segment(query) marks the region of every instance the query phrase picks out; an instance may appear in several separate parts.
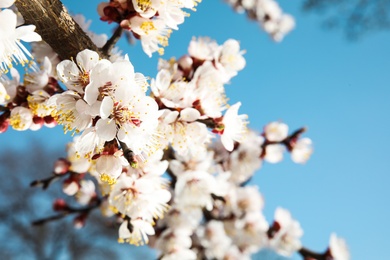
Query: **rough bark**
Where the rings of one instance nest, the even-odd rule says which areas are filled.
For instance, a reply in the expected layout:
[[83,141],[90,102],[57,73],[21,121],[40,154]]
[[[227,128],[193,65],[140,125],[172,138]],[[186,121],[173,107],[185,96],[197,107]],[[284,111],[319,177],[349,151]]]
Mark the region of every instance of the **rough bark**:
[[83,31],[80,27],[72,18],[60,0],[16,0],[15,4],[25,20],[26,24],[32,24],[36,26],[36,31],[42,36],[43,40],[49,44],[57,54],[58,53],[61,59],[68,59],[72,57],[76,57],[77,53],[85,49],[89,49],[98,52],[103,58],[104,56],[92,41]]

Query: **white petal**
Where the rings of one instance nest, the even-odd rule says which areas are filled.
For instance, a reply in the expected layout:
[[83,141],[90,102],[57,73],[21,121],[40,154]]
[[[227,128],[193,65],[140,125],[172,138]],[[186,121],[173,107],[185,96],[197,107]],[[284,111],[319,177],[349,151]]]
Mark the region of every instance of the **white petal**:
[[221,141],[223,145],[227,151],[232,151],[234,147],[234,142],[232,138],[225,136],[227,135],[222,135],[221,137]]
[[83,69],[86,71],[91,71],[94,67],[99,61],[99,56],[96,52],[86,49],[77,54],[76,58],[77,64],[78,65]]
[[131,235],[131,234],[128,228],[128,222],[127,220],[125,221],[120,225],[119,229],[118,233],[119,231],[119,237],[123,239],[129,238]]
[[40,35],[38,33],[34,32],[35,28],[36,28],[35,25],[25,25],[17,28],[15,32],[18,39],[21,39],[22,41],[29,42],[38,41],[42,41],[42,39]]
[[104,119],[108,118],[111,114],[113,110],[114,102],[111,97],[104,97],[104,99],[102,101],[100,108],[100,115],[102,119]]
[[267,145],[266,148],[266,154],[264,159],[269,162],[272,163],[276,163],[280,162],[283,158],[284,147],[282,145],[278,144],[273,144],[271,145]]
[[7,8],[14,4],[15,0],[1,0],[0,3],[0,8]]
[[100,119],[96,124],[96,131],[99,137],[100,138],[106,141],[110,141],[114,139],[116,135],[117,130],[116,129],[116,125],[114,120],[110,119]]
[[17,21],[17,16],[13,11],[9,9],[6,9],[0,12],[0,17],[1,31],[2,35],[12,35],[15,33],[15,29]]
[[192,122],[200,118],[200,112],[197,110],[193,108],[186,108],[180,112],[180,120],[186,121],[188,122]]
[[166,110],[167,112],[165,113],[164,111],[164,120],[163,118],[164,123],[169,124],[174,123],[172,122],[176,121],[177,117],[178,117],[179,113],[178,111],[174,111]]

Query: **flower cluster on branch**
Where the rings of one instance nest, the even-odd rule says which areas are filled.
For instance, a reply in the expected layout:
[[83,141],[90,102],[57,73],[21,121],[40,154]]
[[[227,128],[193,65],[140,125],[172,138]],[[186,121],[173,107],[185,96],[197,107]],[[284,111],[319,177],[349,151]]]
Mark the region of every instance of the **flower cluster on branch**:
[[[230,39],[221,44],[207,37],[192,38],[187,53],[178,59],[160,60],[156,77],[150,80],[141,73],[136,72],[128,56],[110,52],[122,29],[130,30],[136,38],[141,40],[144,51],[149,56],[166,44],[170,29],[177,29],[186,15],[182,8],[193,9],[199,1],[112,0],[99,5],[99,13],[104,21],[115,22],[120,25],[112,38],[90,32],[84,18],[75,16],[81,27],[97,46],[108,52],[105,56],[87,48],[79,52],[75,58],[61,60],[51,47],[42,42],[35,43],[32,51],[41,64],[31,63],[22,83],[18,71],[10,66],[16,62],[26,63],[25,55],[32,56],[18,40],[41,41],[33,25],[16,27],[17,16],[10,8],[0,11],[0,24],[3,18],[12,20],[0,38],[0,65],[3,72],[10,70],[9,75],[2,74],[0,80],[0,133],[5,132],[9,126],[16,130],[37,130],[44,126],[61,125],[65,133],[70,132],[75,135],[72,143],[67,145],[67,156],[55,162],[52,175],[46,179],[33,181],[31,185],[47,189],[54,180],[61,179],[63,193],[74,198],[80,206],[72,206],[62,198],[54,200],[53,208],[57,215],[35,221],[37,225],[74,214],[75,227],[80,228],[84,226],[91,211],[100,207],[103,216],[113,218],[118,227],[118,241],[138,245],[148,244],[159,251],[159,259],[250,259],[251,255],[266,248],[286,257],[298,252],[306,259],[327,259],[348,260],[349,256],[344,240],[332,234],[329,248],[323,253],[315,253],[303,247],[300,240],[303,234],[301,226],[286,209],[276,208],[273,222],[267,222],[263,214],[264,199],[257,186],[248,183],[263,162],[276,163],[281,161],[287,151],[295,163],[306,163],[313,151],[310,138],[301,138],[307,128],[300,128],[290,134],[287,124],[277,121],[268,123],[261,133],[248,129],[248,115],[238,113],[241,103],[229,104],[224,87],[247,65],[238,40]],[[279,41],[292,27],[292,19],[282,14],[274,1],[230,1],[237,8],[254,11],[265,30]],[[9,8],[14,1],[1,1],[0,8]]]

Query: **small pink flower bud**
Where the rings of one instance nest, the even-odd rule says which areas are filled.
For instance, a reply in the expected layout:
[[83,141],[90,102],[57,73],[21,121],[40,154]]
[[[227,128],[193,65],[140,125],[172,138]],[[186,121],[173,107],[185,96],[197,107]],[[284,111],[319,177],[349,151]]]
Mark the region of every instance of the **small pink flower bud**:
[[46,116],[42,119],[44,119],[44,123],[47,124],[51,124],[56,123],[55,119],[51,116]]
[[69,171],[70,163],[69,161],[63,158],[60,158],[55,162],[53,172],[57,175],[61,175],[67,173]]
[[9,119],[7,118],[0,118],[0,133],[4,133],[8,128],[9,124]]
[[86,220],[88,215],[86,214],[81,214],[79,215],[75,218],[73,222],[74,226],[76,229],[80,229],[84,227],[86,223]]
[[66,200],[60,199],[56,199],[53,204],[53,210],[58,211],[63,211],[68,209],[68,206],[66,202],[64,201]]
[[185,55],[183,56],[178,60],[178,64],[180,68],[181,69],[186,72],[190,71],[191,69],[192,71],[193,60],[189,55]]

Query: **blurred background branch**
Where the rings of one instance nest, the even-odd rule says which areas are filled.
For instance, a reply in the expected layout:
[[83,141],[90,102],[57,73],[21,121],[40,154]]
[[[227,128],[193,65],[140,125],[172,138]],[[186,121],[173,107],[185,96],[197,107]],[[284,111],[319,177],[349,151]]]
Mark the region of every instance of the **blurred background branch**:
[[136,248],[130,245],[117,243],[117,228],[113,228],[113,224],[109,219],[102,217],[98,210],[89,216],[85,227],[81,229],[75,229],[72,224],[73,216],[61,220],[37,226],[32,226],[32,221],[47,215],[53,214],[52,203],[55,198],[67,196],[61,193],[61,188],[57,186],[62,184],[61,182],[53,183],[46,191],[28,186],[32,180],[47,177],[52,171],[52,164],[62,153],[58,151],[50,151],[36,142],[31,147],[31,151],[9,150],[0,152],[0,170],[2,174],[2,179],[0,183],[0,220],[0,239],[2,243],[0,253],[0,259],[110,259],[155,259],[154,252],[145,248]]
[[304,0],[303,7],[304,11],[309,12],[315,12],[324,16],[323,24],[325,28],[342,29],[347,37],[348,38],[353,40],[358,39],[367,34],[390,29],[390,0]]

